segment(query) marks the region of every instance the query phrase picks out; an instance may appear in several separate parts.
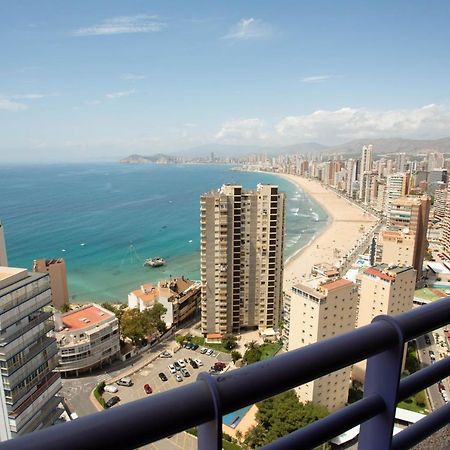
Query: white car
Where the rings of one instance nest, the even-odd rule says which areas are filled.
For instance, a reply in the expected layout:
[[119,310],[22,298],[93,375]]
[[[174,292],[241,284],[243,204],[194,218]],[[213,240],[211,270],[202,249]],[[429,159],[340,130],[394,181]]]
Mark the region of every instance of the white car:
[[105,385],[104,390],[105,392],[112,393],[116,393],[118,392],[118,388],[116,386],[110,385]]
[[206,353],[207,354],[205,355],[212,356],[214,352],[213,351],[212,349],[208,349]]
[[186,365],[183,359],[180,359],[177,361],[180,366],[180,367],[185,368],[186,366]]
[[183,379],[180,374],[176,374],[175,377],[176,381],[178,382],[182,382],[183,380]]
[[203,364],[201,360],[199,359],[194,359],[195,363],[200,367],[204,365]]
[[170,372],[170,373],[175,374],[176,374],[177,371],[176,370],[174,366],[175,365],[170,364],[169,363],[168,368]]

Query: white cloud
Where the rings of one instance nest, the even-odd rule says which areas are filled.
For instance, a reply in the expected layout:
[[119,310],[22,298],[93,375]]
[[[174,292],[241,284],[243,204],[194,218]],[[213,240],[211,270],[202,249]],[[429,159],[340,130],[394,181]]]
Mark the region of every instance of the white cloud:
[[20,95],[15,95],[10,98],[16,99],[33,100],[45,98],[48,95],[42,94],[24,94]]
[[310,76],[302,78],[301,82],[302,81],[304,83],[316,83],[328,80],[328,79],[332,78],[331,75],[317,75],[315,76]]
[[271,25],[264,22],[259,19],[251,18],[246,19],[242,19],[230,29],[228,33],[223,37],[224,39],[239,40],[257,39],[262,38],[269,37],[273,32],[273,28]]
[[347,107],[332,111],[328,110],[318,110],[309,115],[289,116],[281,120],[275,127],[279,136],[286,138],[293,138],[297,140],[318,140],[325,143],[333,143],[346,140],[359,138],[382,137],[433,138],[447,135],[450,128],[450,110],[446,107],[439,105],[432,104],[412,109],[399,109],[383,111]]
[[131,90],[115,92],[106,94],[106,98],[110,99],[114,99],[123,97],[131,95],[136,93],[137,92],[135,89],[131,89]]
[[123,16],[107,19],[97,24],[91,26],[78,29],[72,34],[75,36],[87,36],[110,35],[119,34],[142,33],[158,32],[163,30],[167,25],[159,20],[158,16],[154,15],[138,14],[140,15],[128,16]]
[[128,73],[122,76],[123,79],[131,81],[137,81],[142,80],[146,78],[146,76],[144,75]]
[[220,131],[215,135],[215,139],[220,141],[227,142],[257,141],[265,138],[264,129],[264,122],[258,118],[231,120],[224,123]]
[[0,110],[3,110],[12,112],[16,112],[23,111],[28,109],[28,105],[26,105],[22,103],[14,101],[4,97],[0,96]]

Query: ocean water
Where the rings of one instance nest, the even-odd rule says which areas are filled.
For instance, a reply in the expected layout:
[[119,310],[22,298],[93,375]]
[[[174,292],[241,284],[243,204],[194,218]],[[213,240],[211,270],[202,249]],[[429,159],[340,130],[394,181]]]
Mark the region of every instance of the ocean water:
[[[73,301],[126,301],[128,292],[141,284],[172,276],[184,275],[199,280],[199,198],[202,193],[218,188],[224,183],[240,183],[246,188],[254,188],[257,183],[276,183],[287,195],[285,253],[287,257],[309,242],[327,223],[327,216],[321,207],[291,183],[275,175],[232,171],[230,166],[218,165],[145,165],[92,164],[84,165],[0,166],[0,218],[5,228],[9,262],[11,266],[31,268],[33,259],[62,257],[66,260],[70,296]],[[160,268],[143,268],[143,259],[162,255],[167,261],[167,265]]]

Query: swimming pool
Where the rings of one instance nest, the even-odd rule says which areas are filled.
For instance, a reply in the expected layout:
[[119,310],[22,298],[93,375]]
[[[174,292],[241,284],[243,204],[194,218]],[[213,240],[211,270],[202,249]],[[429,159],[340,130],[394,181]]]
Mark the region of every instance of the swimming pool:
[[243,417],[249,410],[252,406],[247,406],[238,410],[223,416],[223,423],[231,427],[231,428],[235,428]]

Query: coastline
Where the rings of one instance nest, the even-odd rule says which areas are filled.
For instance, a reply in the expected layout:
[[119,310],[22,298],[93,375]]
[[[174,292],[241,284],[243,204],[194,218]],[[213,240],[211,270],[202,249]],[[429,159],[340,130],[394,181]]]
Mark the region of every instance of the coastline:
[[328,223],[324,229],[314,235],[308,243],[299,249],[285,261],[284,272],[284,285],[288,286],[310,277],[311,269],[314,264],[325,262],[331,264],[341,255],[347,253],[362,234],[376,223],[376,218],[336,193],[322,186],[319,181],[306,179],[299,176],[286,174],[275,174],[291,182],[313,199],[328,213]]

